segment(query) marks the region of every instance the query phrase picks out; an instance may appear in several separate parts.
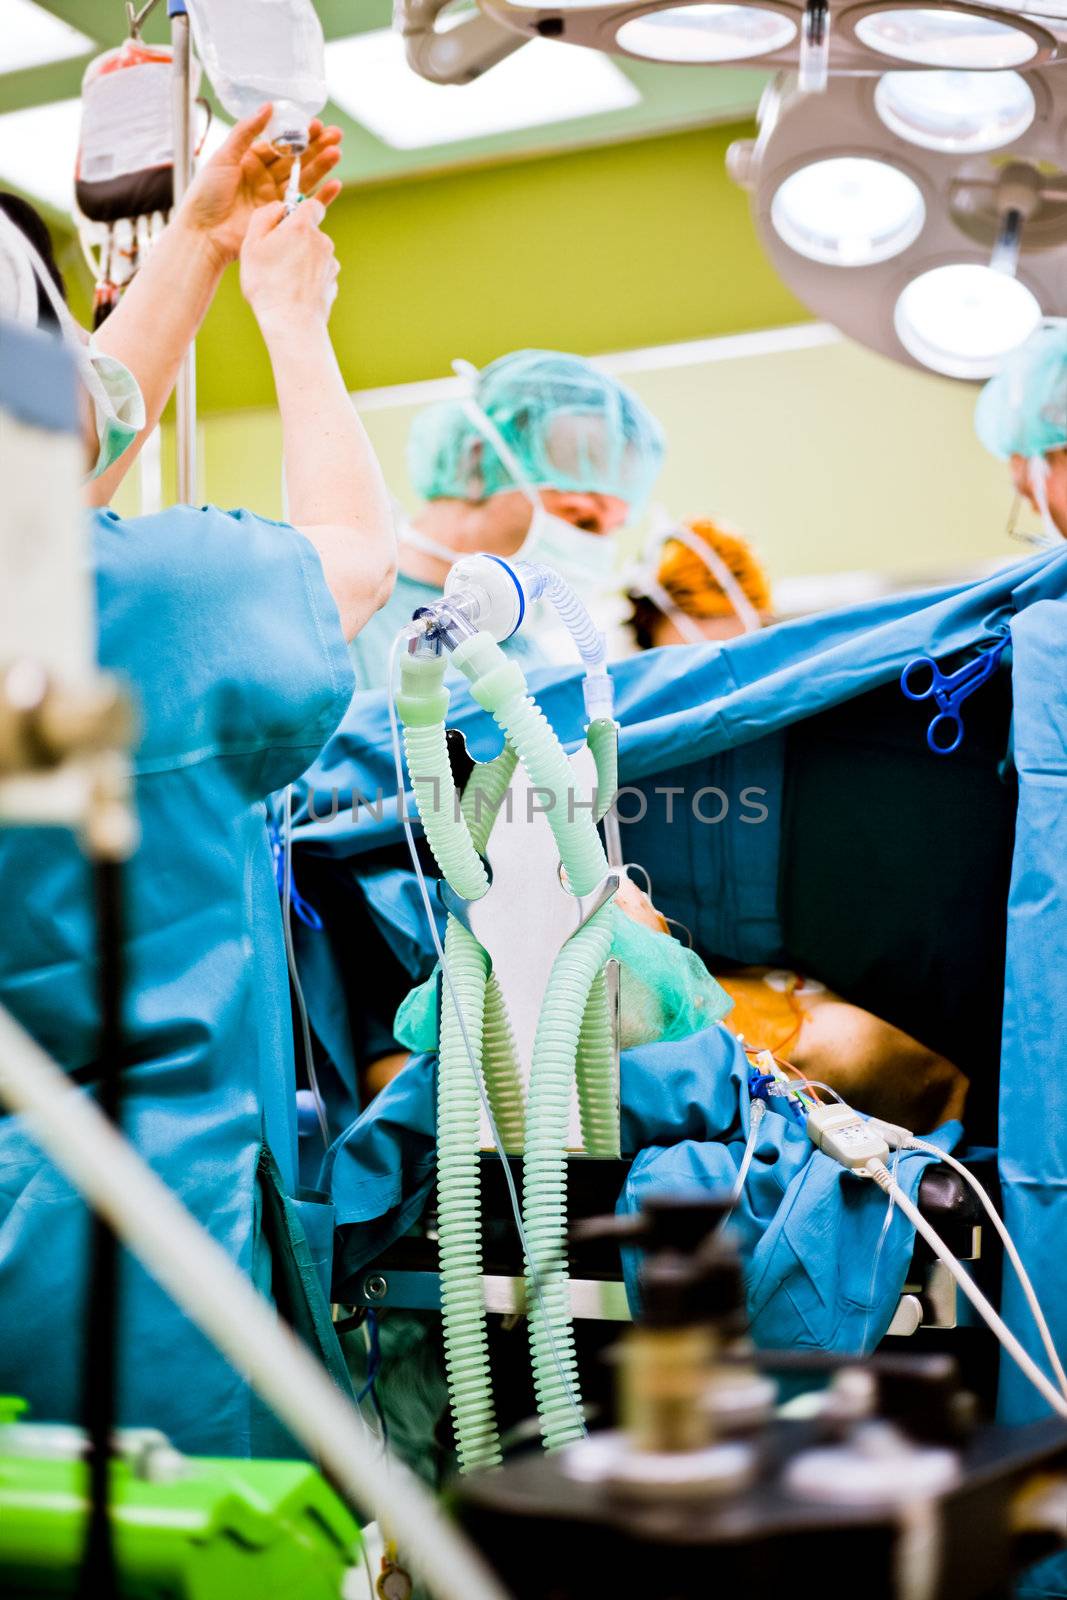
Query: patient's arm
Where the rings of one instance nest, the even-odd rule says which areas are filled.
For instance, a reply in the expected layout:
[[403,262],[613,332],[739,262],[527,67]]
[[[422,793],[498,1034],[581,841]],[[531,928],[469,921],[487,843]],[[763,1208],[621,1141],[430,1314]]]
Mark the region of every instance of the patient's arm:
[[615,905],[634,921],[650,928],[654,931],[666,934],[669,930],[666,920],[656,909],[648,895],[627,877],[623,876],[620,886],[615,896]]
[[[905,1126],[915,1132],[929,1131],[948,1120],[962,1116],[969,1081],[958,1067],[889,1023],[817,985],[797,986],[789,1000],[783,992],[763,988],[764,969],[748,969],[735,975],[751,981],[750,996],[762,990],[768,1002],[768,1037],[753,1036],[751,1019],[744,1023],[746,1043],[756,1049],[767,1047],[780,1052],[806,1077],[827,1083],[855,1108]],[[666,934],[667,926],[647,895],[625,879],[616,897],[616,905],[633,920]],[[729,989],[730,980],[716,973]]]
[[920,1132],[931,1130],[943,1122],[963,1115],[968,1082],[958,1067],[875,1015],[825,992],[807,1006],[798,1036],[789,1054],[790,1062],[808,1077],[825,1082],[856,1108]]

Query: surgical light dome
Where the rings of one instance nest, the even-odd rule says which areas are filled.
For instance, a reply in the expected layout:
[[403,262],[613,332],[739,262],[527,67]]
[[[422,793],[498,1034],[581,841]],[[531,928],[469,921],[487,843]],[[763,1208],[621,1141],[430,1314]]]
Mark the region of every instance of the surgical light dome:
[[842,267],[856,267],[884,261],[902,252],[920,235],[926,217],[922,192],[908,175],[889,163],[861,157],[835,157],[811,163],[788,176],[775,193],[771,208],[771,219],[778,236],[793,250],[814,261]]
[[960,154],[981,153],[1001,148],[1021,137],[1032,124],[1036,111],[1035,95],[1025,79],[1015,72],[973,73],[958,71],[888,72],[879,82],[875,92],[875,107],[884,125],[901,139],[926,149]]
[[987,71],[1009,69],[1032,62],[1039,52],[1039,44],[1029,33],[993,18],[947,8],[891,8],[874,10],[859,18],[854,25],[855,36],[863,45],[881,55],[912,64],[936,68]]
[[1025,341],[1041,322],[1041,307],[1032,292],[1019,280],[983,265],[962,263],[940,266],[915,277],[899,295],[894,314],[895,331],[906,350],[926,367],[950,377],[975,380],[991,377],[1007,354]]
[[1067,21],[1067,0],[997,0],[996,9],[1012,13],[1024,13],[1040,21]]
[[755,5],[699,4],[673,7],[629,20],[619,28],[615,43],[620,50],[651,60],[670,63],[717,63],[754,58],[789,46],[797,35],[797,25],[788,15]]

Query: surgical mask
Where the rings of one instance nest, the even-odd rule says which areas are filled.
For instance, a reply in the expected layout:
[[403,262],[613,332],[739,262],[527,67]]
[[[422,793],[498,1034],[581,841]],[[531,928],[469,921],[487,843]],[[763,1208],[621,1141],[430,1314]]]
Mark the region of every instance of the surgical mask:
[[444,562],[450,567],[461,558],[461,552],[431,537],[409,523],[404,523],[399,530],[397,537],[400,544],[420,551]]
[[613,536],[590,534],[548,511],[538,497],[533,499],[532,517],[525,539],[514,559],[539,563],[552,568],[581,596],[596,595],[611,586],[616,566],[616,542]]
[[0,210],[0,314],[26,325],[38,325],[38,282],[43,289],[58,320],[65,344],[74,358],[79,378],[93,403],[99,451],[90,479],[98,478],[123,455],[146,424],[144,400],[135,377],[120,360],[94,350],[91,340],[71,315],[38,251],[6,215]]
[[146,411],[140,387],[130,370],[118,359],[94,350],[91,338],[87,349],[88,363],[98,383],[95,387],[83,378],[93,401],[99,449],[96,465],[89,475],[91,480],[99,477],[124,455],[146,424]]
[[[617,544],[614,536],[588,533],[549,511],[544,505],[537,489],[496,425],[470,391],[459,402],[476,430],[490,443],[518,489],[529,499],[532,510],[531,521],[523,543],[511,559],[534,562],[553,568],[583,600],[594,602],[612,586],[617,560]],[[473,386],[477,379],[477,369],[465,362],[453,362],[455,371]]]

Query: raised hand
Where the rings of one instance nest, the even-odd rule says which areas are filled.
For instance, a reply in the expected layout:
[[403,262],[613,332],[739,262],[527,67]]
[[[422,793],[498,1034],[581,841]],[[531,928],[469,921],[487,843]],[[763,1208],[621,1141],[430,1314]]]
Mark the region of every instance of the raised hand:
[[[205,235],[223,265],[237,258],[253,215],[260,207],[277,202],[285,194],[293,159],[260,139],[271,118],[272,108],[267,103],[255,114],[237,124],[219,150],[195,177],[179,209],[179,221]],[[301,191],[328,206],[341,191],[341,184],[328,176],[340,159],[341,129],[325,126],[317,119],[309,126],[310,140],[301,162]]]
[[241,286],[265,335],[286,327],[302,328],[310,324],[325,328],[337,291],[338,264],[332,241],[320,228],[326,210],[316,196],[287,216],[283,203],[278,201],[259,209],[251,222],[241,252]]

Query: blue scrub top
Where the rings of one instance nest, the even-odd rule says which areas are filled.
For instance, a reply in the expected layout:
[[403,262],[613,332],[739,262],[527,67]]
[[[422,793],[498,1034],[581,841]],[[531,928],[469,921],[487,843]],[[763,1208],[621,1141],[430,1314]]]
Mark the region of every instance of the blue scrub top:
[[[133,521],[102,512],[92,518],[101,664],[131,682],[143,727],[136,757],[136,799],[143,840],[128,873],[126,1130],[141,1152],[231,1255],[331,1357],[328,1309],[317,1278],[332,1239],[332,1210],[299,1202],[296,1186],[295,1087],[288,984],[278,901],[265,822],[267,795],[301,775],[338,723],[352,695],[352,672],[337,613],[314,548],[294,529],[249,515],[183,507]],[[77,1195],[10,1117],[0,1120],[0,1391],[26,1396],[39,1419],[78,1418],[88,1218]],[[98,1081],[95,943],[89,868],[70,833],[44,829],[0,831],[0,901],[8,910],[0,945],[0,1000],[81,1084]],[[160,1427],[183,1449],[215,1454],[275,1453],[287,1439],[234,1372],[131,1259],[124,1262],[121,1423]]]

